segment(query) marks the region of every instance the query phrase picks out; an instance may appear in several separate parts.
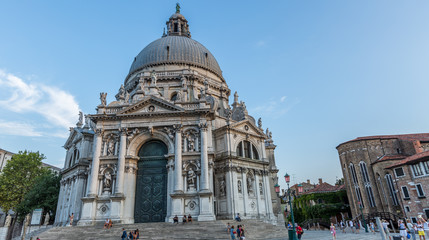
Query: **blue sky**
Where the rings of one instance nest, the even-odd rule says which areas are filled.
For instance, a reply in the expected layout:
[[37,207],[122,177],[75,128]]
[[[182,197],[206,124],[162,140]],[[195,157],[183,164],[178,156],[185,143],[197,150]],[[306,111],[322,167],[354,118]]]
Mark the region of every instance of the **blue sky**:
[[[429,132],[429,114],[426,97],[429,87],[429,1],[343,1],[320,1],[181,1],[182,13],[189,21],[192,37],[207,47],[217,59],[230,89],[238,92],[241,101],[245,101],[250,114],[256,118],[263,117],[263,128],[270,127],[276,145],[276,158],[279,169],[280,183],[284,186],[283,176],[286,171],[295,177],[294,181],[316,180],[320,177],[331,183],[342,175],[335,146],[359,136],[425,132]],[[9,1],[2,3],[0,18],[0,148],[15,152],[25,149],[43,152],[47,157],[46,162],[59,166],[63,164],[65,152],[63,147],[69,128],[76,123],[79,109],[86,113],[94,113],[99,101],[99,92],[108,92],[107,100],[111,102],[127,74],[133,58],[148,44],[161,36],[166,21],[175,10],[175,1]]]

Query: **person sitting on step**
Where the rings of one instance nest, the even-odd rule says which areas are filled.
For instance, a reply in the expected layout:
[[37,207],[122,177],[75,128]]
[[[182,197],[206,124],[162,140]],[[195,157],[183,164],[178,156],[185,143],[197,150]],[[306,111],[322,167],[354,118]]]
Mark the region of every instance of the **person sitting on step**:
[[192,222],[192,217],[190,213],[188,216],[188,217],[187,221],[190,222]]
[[108,229],[110,229],[113,225],[113,223],[111,219],[109,219]]
[[184,224],[187,222],[187,217],[188,216],[184,215],[182,221],[183,225]]
[[235,220],[240,222],[241,221],[241,217],[240,216],[238,212],[235,218]]
[[106,219],[105,223],[104,224],[103,229],[104,229],[108,228],[109,224],[109,219]]
[[178,224],[178,217],[176,214],[173,219],[173,223],[174,223]]

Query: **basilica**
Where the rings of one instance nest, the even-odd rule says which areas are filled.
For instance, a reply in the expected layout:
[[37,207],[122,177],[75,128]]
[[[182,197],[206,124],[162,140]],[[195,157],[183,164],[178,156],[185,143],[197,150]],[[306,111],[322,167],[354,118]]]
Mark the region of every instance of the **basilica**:
[[228,103],[231,93],[216,60],[209,50],[192,38],[188,22],[180,12],[180,6],[176,6],[176,12],[166,21],[166,30],[162,36],[145,47],[132,61],[130,70],[115,96],[116,101],[107,102],[107,93],[100,93],[100,102],[95,113],[86,115],[80,113],[79,122],[70,129],[70,134],[64,146],[67,152],[62,173],[61,187],[56,215],[56,226],[69,224],[70,215],[74,215],[74,225],[89,225],[104,221],[108,218],[120,223],[171,222],[174,216],[191,215],[195,221],[212,221],[218,219],[232,219],[238,212],[243,219],[258,219],[274,223],[280,216],[280,204],[274,189],[278,179],[274,155],[275,147],[270,130],[262,128],[262,121],[249,115],[244,102],[240,100],[236,91],[233,95],[233,103]]

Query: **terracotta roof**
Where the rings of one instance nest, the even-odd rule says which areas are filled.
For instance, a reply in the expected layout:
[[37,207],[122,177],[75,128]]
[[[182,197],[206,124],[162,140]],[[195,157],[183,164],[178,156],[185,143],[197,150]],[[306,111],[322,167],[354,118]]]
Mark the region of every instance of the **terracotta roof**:
[[307,192],[303,193],[304,196],[306,194],[319,193],[335,192],[345,189],[345,185],[334,185],[334,186],[328,183],[324,182],[325,183],[319,184],[314,188],[312,189]]
[[411,141],[416,140],[425,141],[429,141],[429,133],[417,133],[415,134],[409,134],[389,135],[383,135],[369,136],[359,137],[355,139],[339,144],[336,148],[337,148],[342,145],[345,144],[352,142],[365,140],[384,139],[398,139]]
[[380,162],[392,160],[399,160],[404,159],[408,157],[407,155],[403,155],[398,154],[394,155],[385,155],[381,157],[371,164],[374,164]]
[[420,160],[424,160],[429,157],[429,151],[425,151],[425,152],[418,153],[408,157],[399,162],[392,165],[386,168],[391,168],[403,165],[412,163],[422,161]]

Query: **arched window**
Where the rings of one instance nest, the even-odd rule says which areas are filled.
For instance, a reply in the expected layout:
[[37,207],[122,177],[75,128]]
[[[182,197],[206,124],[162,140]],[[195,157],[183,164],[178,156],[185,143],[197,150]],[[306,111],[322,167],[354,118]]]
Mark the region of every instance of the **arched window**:
[[392,176],[390,174],[386,174],[385,176],[386,180],[389,190],[392,199],[393,205],[397,206],[398,204],[399,206],[399,202],[397,197],[395,188],[393,183]]
[[360,162],[360,166],[361,172],[365,187],[365,189],[368,199],[369,203],[371,207],[375,207],[376,206],[374,197],[370,180],[366,163],[364,162]]
[[173,102],[177,100],[177,93],[174,93],[171,97],[171,101],[173,101]]
[[359,185],[357,177],[355,168],[353,164],[351,162],[349,166],[350,172],[350,174],[352,178],[355,190],[356,196],[360,205],[360,207],[364,207],[362,199],[361,191]]
[[259,155],[257,151],[257,148],[251,143],[249,141],[243,140],[237,145],[236,154],[241,157],[253,159],[259,159]]

